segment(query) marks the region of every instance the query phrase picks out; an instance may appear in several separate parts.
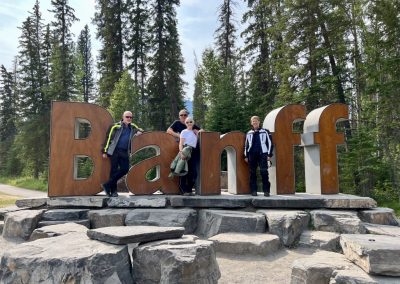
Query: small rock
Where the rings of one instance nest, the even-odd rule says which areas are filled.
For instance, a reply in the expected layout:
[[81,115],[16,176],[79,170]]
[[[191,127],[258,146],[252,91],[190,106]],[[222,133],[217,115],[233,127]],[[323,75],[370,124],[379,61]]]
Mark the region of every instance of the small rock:
[[400,227],[396,226],[386,225],[382,225],[374,224],[364,223],[364,226],[369,234],[384,235],[392,236],[396,237],[400,237]]
[[168,227],[146,226],[116,226],[114,227],[108,227],[88,230],[87,234],[89,238],[113,244],[119,244],[117,245],[133,243],[148,242],[173,238],[181,238],[184,232],[184,227]]
[[390,208],[374,208],[376,209],[364,210],[359,212],[359,216],[360,218],[363,222],[376,224],[387,225],[398,226],[399,224],[394,213],[394,210]]
[[322,210],[314,210],[310,211],[311,218],[314,229],[320,231],[325,231],[341,233],[354,234],[360,233],[361,234],[365,233],[366,231],[361,221],[358,217],[356,212],[352,211],[326,210],[320,209]]
[[282,242],[286,246],[292,246],[299,237],[304,230],[308,228],[310,217],[308,213],[304,211],[296,210],[258,210],[257,212],[264,214],[266,217],[267,222],[268,230],[271,234],[275,234],[279,236]]
[[90,224],[92,229],[101,228],[101,227],[120,226],[124,226],[125,224],[125,219],[130,210],[124,209],[103,209],[101,210],[91,210],[89,213]]
[[39,228],[35,229],[31,235],[30,240],[31,241],[37,240],[37,239],[53,237],[67,234],[68,233],[77,232],[86,233],[87,231],[87,227],[74,223],[66,223],[64,224],[52,225]]
[[195,235],[200,235],[208,238],[221,233],[232,232],[257,233],[261,233],[265,232],[266,228],[266,220],[264,215],[260,213],[256,213],[241,211],[215,210],[211,210],[205,209],[199,211],[198,227]]
[[275,235],[262,233],[251,233],[247,234],[243,233],[222,233],[209,238],[210,241],[213,241],[217,252],[227,253],[231,254],[242,255],[260,255],[265,256],[275,252],[281,247],[281,245],[279,237]]
[[33,208],[42,207],[47,205],[47,198],[26,198],[24,199],[20,199],[16,201],[16,206],[20,208]]
[[299,246],[304,247],[311,247],[323,250],[337,252],[341,250],[339,241],[341,236],[337,233],[332,232],[316,231],[304,231],[300,237]]
[[193,233],[197,226],[197,212],[193,209],[136,209],[130,211],[127,215],[125,221],[125,226],[154,226],[177,227],[185,227],[185,234]]

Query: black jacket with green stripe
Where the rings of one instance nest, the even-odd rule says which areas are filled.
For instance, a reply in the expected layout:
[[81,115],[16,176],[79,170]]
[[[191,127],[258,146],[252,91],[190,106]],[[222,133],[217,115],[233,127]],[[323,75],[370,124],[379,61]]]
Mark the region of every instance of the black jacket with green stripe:
[[[122,132],[123,127],[122,124],[123,124],[122,120],[118,122],[111,125],[108,129],[106,135],[105,141],[102,148],[102,152],[105,153],[110,156],[113,155],[114,152],[117,145]],[[133,123],[132,123],[127,126],[131,128],[130,138],[129,142],[128,153],[131,153],[131,142],[134,135],[139,131],[143,132],[143,130]]]

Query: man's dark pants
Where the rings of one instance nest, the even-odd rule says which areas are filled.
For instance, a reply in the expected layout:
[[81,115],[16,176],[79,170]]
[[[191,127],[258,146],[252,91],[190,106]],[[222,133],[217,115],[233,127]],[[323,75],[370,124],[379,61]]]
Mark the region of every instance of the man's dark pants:
[[115,149],[114,153],[113,154],[110,158],[111,158],[111,164],[110,177],[108,181],[103,185],[107,188],[110,189],[110,192],[113,193],[117,191],[117,181],[122,177],[128,173],[129,169],[129,155],[127,150]]
[[191,157],[188,161],[188,172],[185,176],[181,176],[179,180],[179,187],[182,193],[192,193],[192,190],[195,185],[195,184],[197,177],[197,165],[199,161],[200,155],[200,151],[199,153],[198,148],[194,148],[192,152]]
[[250,185],[251,193],[256,193],[257,191],[257,176],[256,172],[258,165],[260,168],[260,173],[262,178],[263,190],[264,193],[270,193],[270,185],[268,171],[268,156],[265,152],[265,154],[252,153],[250,152],[248,157],[250,174]]

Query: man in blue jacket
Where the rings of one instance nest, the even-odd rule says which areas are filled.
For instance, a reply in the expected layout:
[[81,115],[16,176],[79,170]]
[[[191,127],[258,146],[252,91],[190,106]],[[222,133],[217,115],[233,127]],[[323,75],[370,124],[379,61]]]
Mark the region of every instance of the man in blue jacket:
[[103,158],[111,158],[111,167],[109,179],[106,183],[101,184],[101,187],[108,196],[113,197],[117,197],[117,181],[129,171],[129,158],[131,151],[131,142],[133,137],[142,134],[143,130],[133,123],[132,122],[132,113],[129,111],[124,111],[121,121],[111,125],[108,130],[106,135],[106,139],[102,150],[103,154]]

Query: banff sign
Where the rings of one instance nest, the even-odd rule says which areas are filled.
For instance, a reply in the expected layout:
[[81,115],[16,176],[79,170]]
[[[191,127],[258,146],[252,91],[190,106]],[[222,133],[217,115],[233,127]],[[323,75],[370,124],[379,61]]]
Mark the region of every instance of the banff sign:
[[[287,105],[271,111],[264,119],[263,126],[271,131],[275,148],[272,166],[269,170],[272,194],[295,194],[294,146],[302,146],[304,150],[304,160],[306,192],[314,194],[339,194],[337,155],[337,145],[344,143],[344,134],[336,131],[336,123],[348,119],[348,106],[334,103],[314,110],[307,115],[304,105]],[[94,195],[101,192],[100,184],[108,179],[110,167],[109,159],[103,159],[101,150],[108,126],[114,122],[108,110],[93,104],[70,102],[52,102],[49,180],[48,195],[52,197],[61,196],[79,196]],[[228,178],[228,191],[233,194],[250,194],[248,165],[244,160],[244,149],[245,133],[234,131],[221,135],[217,132],[200,132],[200,167],[197,192],[201,195],[221,195],[220,181],[221,175],[221,152],[227,150]],[[145,133],[132,139],[132,148],[136,152],[149,147],[155,149],[156,155],[132,166],[126,177],[126,183],[131,193],[139,195],[149,195],[159,190],[166,194],[180,194],[178,186],[178,178],[168,178],[170,164],[178,152],[178,146],[174,137],[166,132],[155,131]],[[92,174],[87,178],[77,178],[78,162],[81,157],[89,157],[93,164]],[[79,137],[79,129],[82,124],[90,124],[90,134],[83,138]],[[293,123],[304,120],[303,133],[293,132]],[[156,177],[153,181],[146,178],[146,173],[154,167],[158,168]]]

